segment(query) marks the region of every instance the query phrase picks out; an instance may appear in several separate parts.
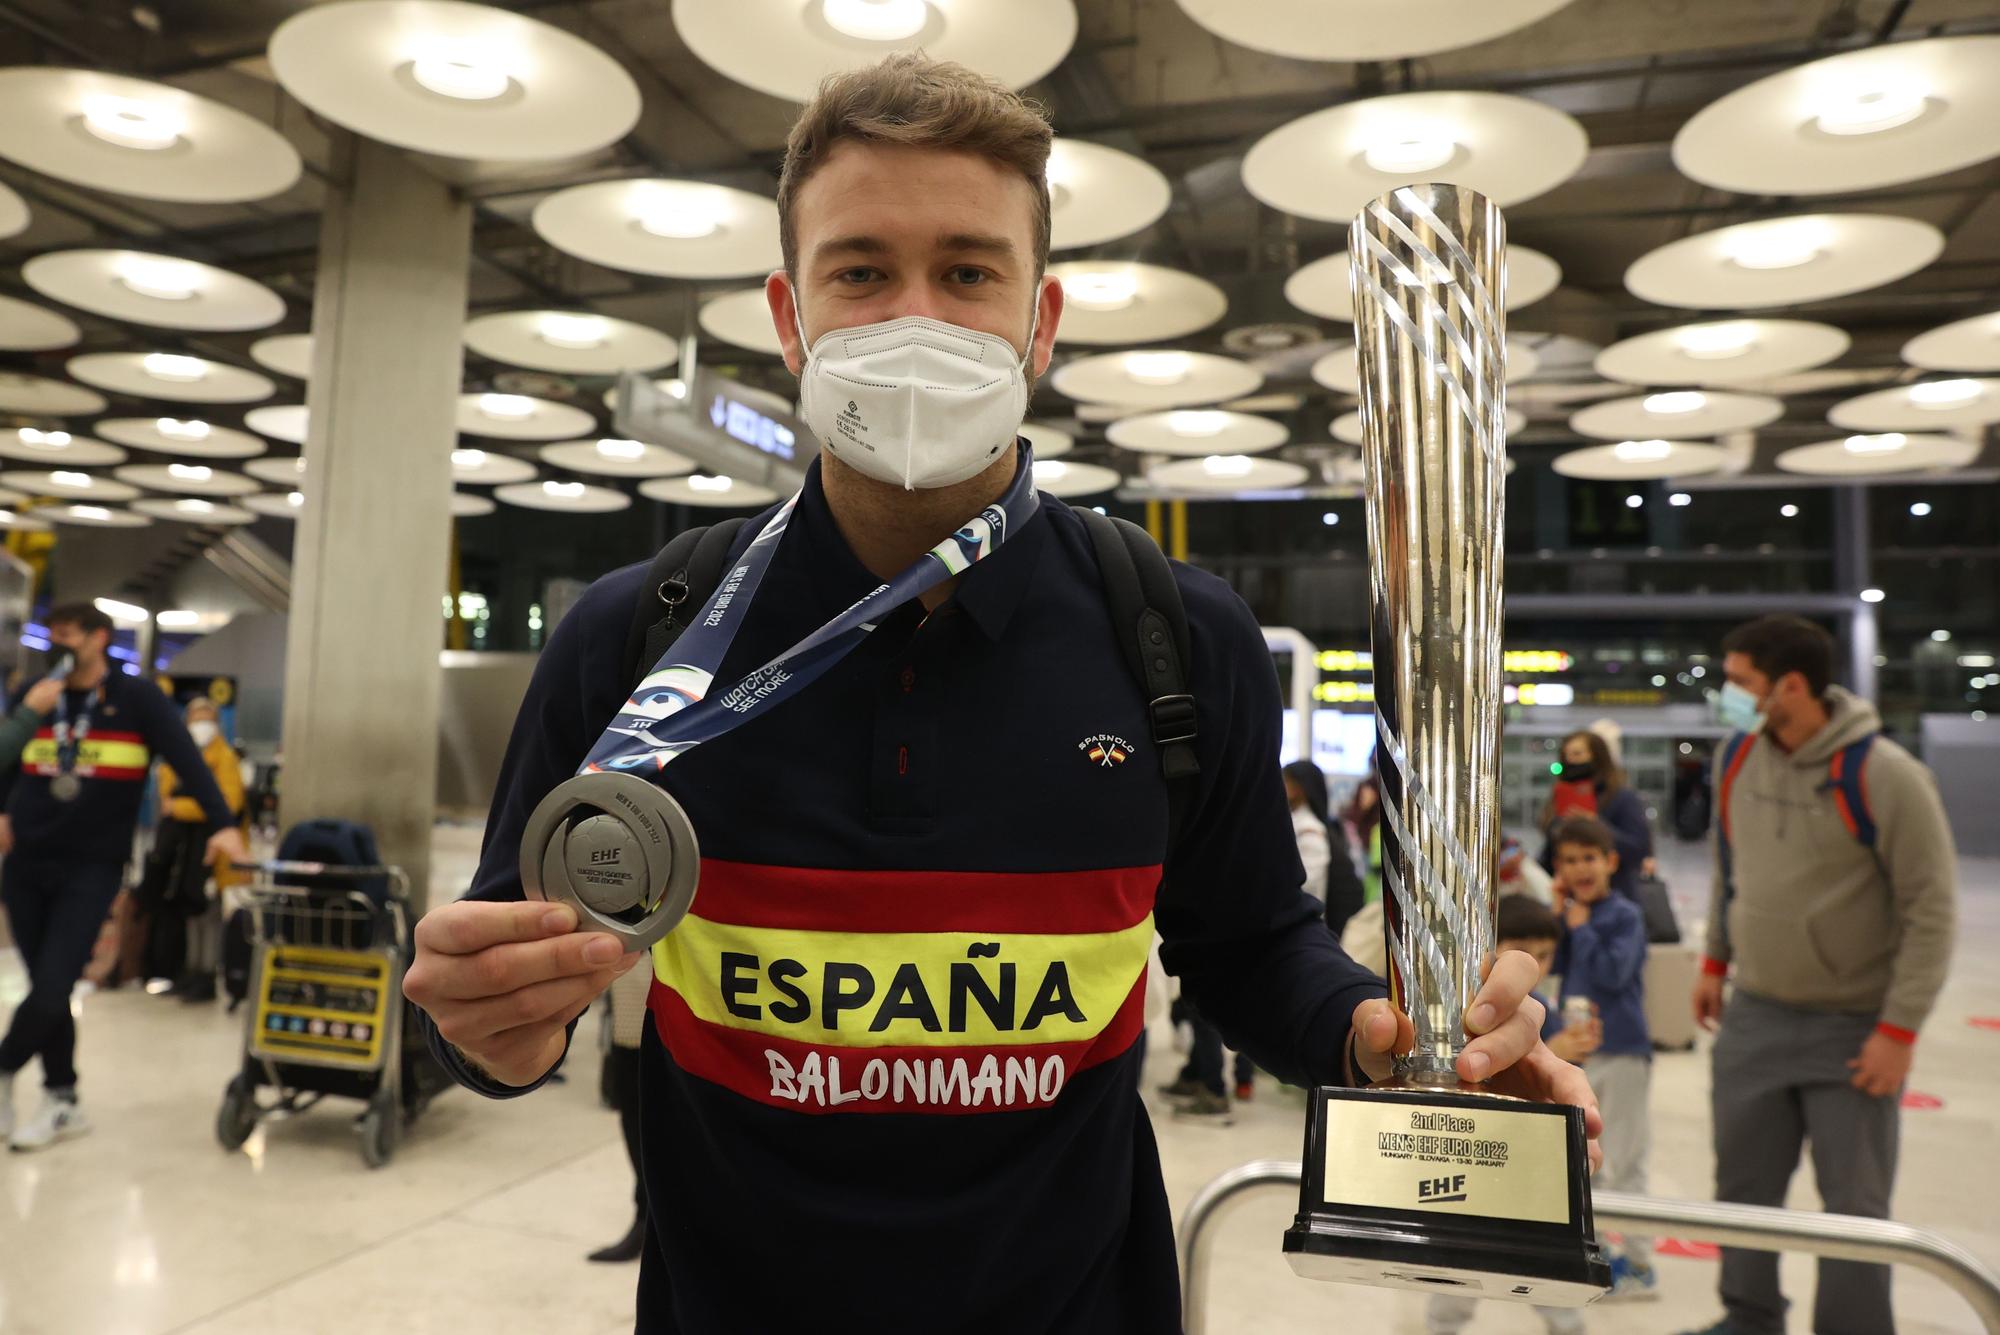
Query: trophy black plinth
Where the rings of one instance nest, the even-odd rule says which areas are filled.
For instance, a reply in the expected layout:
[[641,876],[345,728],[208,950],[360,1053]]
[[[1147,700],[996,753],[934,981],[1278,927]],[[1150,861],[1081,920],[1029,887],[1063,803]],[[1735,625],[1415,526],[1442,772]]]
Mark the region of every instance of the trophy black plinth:
[[1293,1271],[1304,1277],[1562,1307],[1583,1307],[1611,1286],[1610,1268],[1594,1233],[1584,1113],[1578,1108],[1466,1092],[1323,1088],[1313,1091],[1303,1164],[1301,1210],[1283,1241]]

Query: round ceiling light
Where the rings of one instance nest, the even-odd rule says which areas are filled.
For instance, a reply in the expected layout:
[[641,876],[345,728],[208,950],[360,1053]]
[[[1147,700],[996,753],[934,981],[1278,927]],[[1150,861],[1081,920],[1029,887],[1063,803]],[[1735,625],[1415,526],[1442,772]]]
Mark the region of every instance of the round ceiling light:
[[494,499],[508,506],[519,506],[524,510],[555,510],[561,514],[606,514],[629,507],[633,499],[614,488],[595,488],[583,482],[555,482],[516,482],[494,489]]
[[[1354,315],[1348,253],[1341,251],[1312,262],[1295,271],[1285,283],[1284,293],[1290,304],[1307,313],[1327,319],[1352,322]],[[1509,245],[1504,253],[1507,275],[1505,309],[1511,312],[1541,300],[1554,291],[1561,279],[1561,267],[1546,255],[1526,247]]]
[[40,507],[34,513],[37,517],[52,520],[58,523],[97,528],[139,528],[149,526],[155,521],[149,516],[117,508],[84,503]]
[[1126,262],[1070,261],[1051,264],[1047,271],[1062,281],[1066,302],[1058,334],[1059,343],[1098,346],[1117,346],[1181,338],[1212,325],[1227,312],[1227,298],[1219,287],[1196,275],[1158,266]]
[[146,498],[132,503],[131,509],[138,513],[173,522],[218,526],[239,526],[255,522],[258,514],[250,509],[197,497],[185,497],[178,499]]
[[0,472],[0,484],[29,495],[50,496],[62,498],[85,498],[93,501],[122,502],[137,498],[141,493],[136,486],[66,469],[47,471],[19,470]]
[[1062,499],[1072,499],[1109,492],[1119,486],[1123,479],[1117,470],[1097,464],[1076,463],[1061,459],[1035,460],[1033,482],[1037,489]]
[[1852,342],[1846,333],[1832,325],[1795,320],[1736,319],[1679,326],[1624,340],[1605,348],[1594,361],[1598,375],[1636,385],[1675,384],[1718,386],[1750,383],[1789,375],[1829,363],[1845,353]]
[[1652,438],[1626,441],[1570,451],[1557,457],[1552,466],[1558,474],[1576,479],[1608,481],[1639,481],[1713,473],[1723,467],[1727,456],[1721,447],[1703,443]]
[[186,203],[229,203],[267,198],[289,189],[301,176],[302,162],[291,142],[270,125],[222,103],[165,84],[93,70],[24,66],[0,70],[0,155],[31,170],[86,188],[141,198]]
[[450,509],[453,518],[466,518],[481,517],[493,514],[497,509],[497,503],[490,498],[474,494],[454,491],[451,498]]
[[306,499],[302,491],[293,490],[288,492],[262,492],[240,498],[239,504],[246,509],[263,516],[296,521]]
[[1826,476],[1850,476],[1915,473],[1960,468],[1974,461],[1980,451],[1978,442],[1948,436],[1897,432],[1853,435],[1792,448],[1776,456],[1776,466],[1788,472]]
[[292,444],[303,445],[308,435],[309,411],[305,404],[293,405],[271,405],[253,409],[245,414],[244,425],[261,435]]
[[1146,471],[1147,480],[1162,491],[1243,495],[1295,489],[1307,480],[1309,473],[1304,466],[1287,461],[1238,455],[1210,455],[1155,464]]
[[634,322],[595,315],[558,311],[519,311],[477,316],[465,325],[465,343],[473,352],[507,364],[566,374],[613,374],[626,370],[651,371],[674,365],[680,355],[676,341],[665,334]]
[[637,122],[642,103],[637,85],[616,59],[560,28],[492,6],[447,0],[351,0],[306,8],[277,26],[268,45],[268,60],[281,86],[314,112],[366,137],[410,150],[461,159],[518,162],[568,159],[597,151],[621,139]]
[[1524,98],[1480,92],[1421,92],[1397,94],[1350,102],[1308,114],[1263,136],[1243,160],[1243,180],[1252,194],[1275,209],[1301,217],[1344,222],[1386,191],[1440,174],[1505,206],[1541,195],[1569,178],[1581,167],[1589,145],[1582,127],[1566,113]]
[[197,419],[149,418],[107,418],[96,424],[95,431],[107,439],[130,448],[194,458],[215,459],[253,458],[266,452],[265,442],[250,434]]
[[459,396],[457,427],[461,433],[507,439],[547,441],[577,438],[591,431],[595,422],[590,413],[569,405],[522,395],[483,393],[466,393]]
[[1883,43],[1791,67],[1729,93],[1691,117],[1674,138],[1673,159],[1680,172],[1717,189],[1761,195],[1817,195],[1873,189],[1940,175],[2000,155],[2000,83],[1992,75],[2000,65],[2000,36],[1959,36]]
[[238,497],[252,494],[259,490],[258,482],[240,474],[217,471],[202,465],[170,464],[165,466],[139,464],[122,466],[115,470],[115,477],[148,490],[170,492],[203,497]]
[[471,448],[455,448],[450,457],[453,482],[457,483],[490,484],[530,484],[537,478],[537,470],[530,462],[510,455]]
[[44,377],[10,372],[0,372],[0,412],[12,412],[26,415],[63,417],[89,415],[104,411],[108,405],[103,396],[82,387]]
[[651,479],[638,483],[638,492],[649,499],[668,503],[707,508],[740,509],[758,509],[779,500],[777,492],[763,486],[731,478],[698,473],[689,476]]
[[531,218],[533,229],[555,248],[597,264],[622,271],[683,278],[722,278],[765,274],[782,264],[776,203],[758,194],[700,182],[650,179],[601,181],[560,190],[537,203]]
[[1178,0],[1189,17],[1215,35],[1238,45],[1298,60],[1379,61],[1446,51],[1485,42],[1529,25],[1564,7],[1571,0],[1485,0],[1473,7],[1456,0],[1401,0],[1386,6],[1375,0],[1259,0],[1254,5],[1235,0]]
[[1036,423],[1024,423],[1019,429],[1019,435],[1028,442],[1037,460],[1053,459],[1071,452],[1075,446],[1074,437],[1068,432],[1052,426]]
[[276,391],[273,382],[257,373],[204,358],[164,353],[91,353],[71,358],[66,369],[78,380],[117,393],[186,403],[249,403],[268,398]]
[[[1332,422],[1330,430],[1333,437],[1340,442],[1358,447],[1365,444],[1361,415],[1358,410],[1340,415]],[[1506,410],[1504,430],[1511,445],[1513,436],[1526,429],[1529,420],[1526,414],[1510,407]]]
[[721,342],[773,356],[782,355],[782,347],[762,286],[722,295],[705,302],[698,313],[698,323],[704,332]]
[[265,337],[253,343],[248,351],[251,359],[267,369],[301,380],[308,378],[310,374],[312,353],[312,338],[308,333]]
[[[1926,369],[1956,371],[2000,371],[2000,310],[1946,324],[1911,339],[1901,350],[1902,357],[1910,365]],[[0,323],[4,323],[4,310],[0,310]]]
[[164,328],[218,332],[264,328],[284,317],[283,299],[263,284],[206,264],[131,250],[70,250],[34,256],[20,270],[24,281],[45,296],[110,319]]
[[704,64],[741,84],[776,97],[805,103],[826,76],[874,64],[890,52],[921,49],[935,58],[960,63],[1015,90],[1034,82],[1052,71],[1074,44],[1079,20],[1072,0],[781,0],[735,0],[723,6],[708,0],[674,0],[670,14],[681,38]]
[[1622,398],[1592,405],[1571,416],[1570,429],[1582,435],[1608,440],[1707,437],[1765,426],[1783,415],[1783,402],[1771,396],[1723,392],[1672,391],[1653,395]]
[[1635,296],[1664,305],[1691,308],[1760,308],[1825,299],[1882,286],[1927,266],[1943,248],[1944,235],[1929,223],[1895,216],[1863,214],[1816,214],[1752,222],[1719,228],[1669,243],[1639,258],[1626,270],[1625,285]]
[[1111,424],[1106,433],[1111,445],[1142,453],[1197,457],[1214,455],[1242,457],[1274,450],[1285,443],[1289,435],[1281,423],[1255,415],[1215,409],[1180,409],[1129,416]]
[[1955,427],[1978,427],[2000,421],[2000,379],[1951,378],[1927,381],[1870,392],[1838,403],[1827,414],[1832,425],[1854,432],[1930,432]]
[[125,450],[98,440],[75,435],[66,431],[22,427],[10,429],[0,427],[0,457],[36,462],[47,466],[69,468],[118,464],[124,462],[128,456]]
[[298,488],[305,478],[306,468],[303,456],[287,457],[271,456],[249,460],[244,465],[244,470],[249,475],[285,488]]
[[27,532],[50,532],[52,527],[46,522],[24,513],[18,513],[12,509],[0,508],[0,530],[13,530]]
[[540,450],[540,457],[549,464],[569,471],[615,477],[647,478],[683,475],[694,471],[695,463],[681,454],[658,445],[629,439],[607,437],[594,440],[581,440],[545,445]]
[[1154,224],[1166,211],[1171,201],[1171,188],[1164,174],[1142,158],[1094,143],[1057,136],[1052,144],[1046,172],[1051,196],[1051,248],[1058,251],[1100,244],[1135,234]]
[[70,347],[81,340],[81,330],[65,316],[18,299],[0,295],[0,351],[44,351]]
[[1071,361],[1058,368],[1049,379],[1055,391],[1082,402],[1127,405],[1137,409],[1193,406],[1240,398],[1256,391],[1264,381],[1261,373],[1245,363],[1212,354],[1171,350],[1148,350],[1091,356]]
[[9,238],[25,230],[30,220],[30,214],[25,203],[18,194],[4,184],[0,182],[0,239]]

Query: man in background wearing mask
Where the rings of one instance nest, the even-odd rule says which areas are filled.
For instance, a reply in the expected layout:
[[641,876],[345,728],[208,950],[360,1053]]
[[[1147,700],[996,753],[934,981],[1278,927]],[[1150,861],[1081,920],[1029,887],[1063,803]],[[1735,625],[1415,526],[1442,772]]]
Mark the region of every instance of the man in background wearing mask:
[[[14,1150],[34,1150],[91,1129],[78,1101],[70,996],[118,890],[130,855],[146,779],[155,755],[173,765],[206,818],[208,856],[248,860],[242,834],[172,702],[150,680],[114,670],[107,655],[114,624],[89,603],[56,607],[47,616],[53,651],[70,656],[73,664],[50,716],[22,753],[17,767],[0,772],[0,848],[6,855],[0,886],[12,935],[27,967],[30,987],[0,1044],[0,1125]],[[47,1097],[39,1113],[16,1126],[11,1087],[16,1074],[33,1057],[40,1057]]]
[[[1703,967],[1692,998],[1697,1022],[1718,1032],[1713,1055],[1712,1098],[1718,1200],[1781,1206],[1804,1144],[1810,1143],[1821,1198],[1830,1212],[1887,1218],[1897,1155],[1899,1100],[1920,1030],[1945,978],[1953,945],[1956,887],[1954,844],[1932,776],[1918,760],[1883,736],[1875,707],[1830,682],[1834,643],[1825,629],[1795,616],[1773,614],[1738,627],[1724,639],[1726,685],[1716,703],[1722,723],[1739,731],[1717,756],[1715,869]],[[1820,1263],[1813,1329],[1819,1335],[1886,1335],[1893,1330],[1889,1267],[1826,1259]],[[1726,1317],[1702,1335],[1782,1335],[1785,1310],[1774,1253],[1725,1248],[1719,1281]],[[1733,975],[1735,986],[1725,1010],[1724,981]]]
[[[797,499],[745,526],[723,588],[756,588],[697,616],[673,652],[716,623],[739,630],[712,672],[717,690],[779,658],[883,587],[910,591],[804,690],[657,771],[701,839],[702,877],[690,915],[655,948],[640,1080],[648,1227],[637,1302],[640,1332],[812,1329],[1157,1332],[1181,1328],[1170,1214],[1138,1078],[1146,967],[1156,922],[1166,965],[1230,1042],[1288,1080],[1342,1084],[1382,1075],[1412,1035],[1372,977],[1339,952],[1307,893],[1277,768],[1280,699],[1256,620],[1224,582],[1182,565],[1174,571],[1189,623],[1200,779],[1177,843],[1168,847],[1167,794],[1142,693],[1122,657],[1088,532],[1068,506],[1037,498],[1018,429],[1063,313],[1062,287],[1048,274],[1050,126],[1017,95],[960,67],[908,54],[827,81],[791,133],[778,193],[785,267],[766,283],[772,315],[822,451]],[[646,581],[643,563],[598,580],[559,625],[542,656],[508,752],[472,897],[423,918],[405,988],[435,1022],[438,1055],[473,1089],[500,1098],[540,1085],[567,1049],[567,1025],[635,958],[606,933],[578,933],[570,907],[521,900],[517,847],[528,812],[581,764],[633,690],[622,650]],[[1471,1012],[1478,1033],[1459,1069],[1517,1094],[1591,1104],[1586,1081],[1542,1046],[1533,959],[1501,954]]]

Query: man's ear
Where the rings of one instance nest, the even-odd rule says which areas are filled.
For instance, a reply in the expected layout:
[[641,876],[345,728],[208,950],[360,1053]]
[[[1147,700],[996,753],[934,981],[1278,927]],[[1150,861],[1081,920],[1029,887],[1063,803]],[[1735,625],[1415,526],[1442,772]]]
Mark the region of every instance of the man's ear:
[[1038,283],[1034,346],[1029,350],[1030,364],[1038,378],[1046,373],[1051,361],[1061,316],[1065,305],[1065,294],[1059,279],[1052,275],[1044,273]]
[[796,376],[802,372],[806,358],[806,350],[798,335],[803,322],[799,319],[795,290],[787,273],[780,269],[767,275],[765,289],[767,301],[787,369]]

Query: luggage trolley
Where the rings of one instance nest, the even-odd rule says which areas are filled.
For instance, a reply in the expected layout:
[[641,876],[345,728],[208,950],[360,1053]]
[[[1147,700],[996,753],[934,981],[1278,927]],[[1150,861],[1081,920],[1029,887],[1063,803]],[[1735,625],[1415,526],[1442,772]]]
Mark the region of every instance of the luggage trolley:
[[[252,954],[242,1067],[225,1088],[215,1127],[223,1148],[237,1150],[269,1112],[303,1112],[328,1094],[359,1099],[367,1106],[357,1119],[362,1157],[373,1168],[387,1163],[394,1153],[404,1120],[415,1118],[436,1087],[416,1065],[429,1055],[421,1042],[406,1042],[407,1011],[401,993],[408,935],[408,878],[400,868],[288,861],[239,864],[254,877],[249,889]],[[258,1089],[268,1086],[277,1092],[276,1102],[260,1103]]]

